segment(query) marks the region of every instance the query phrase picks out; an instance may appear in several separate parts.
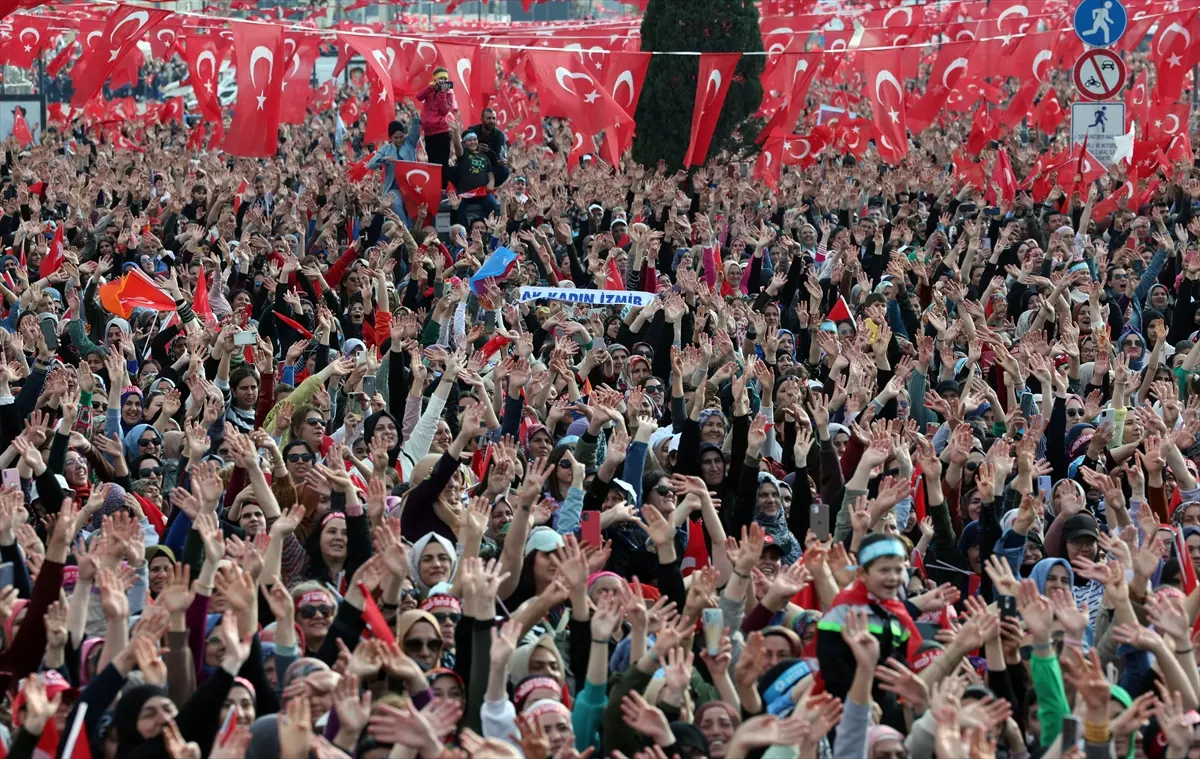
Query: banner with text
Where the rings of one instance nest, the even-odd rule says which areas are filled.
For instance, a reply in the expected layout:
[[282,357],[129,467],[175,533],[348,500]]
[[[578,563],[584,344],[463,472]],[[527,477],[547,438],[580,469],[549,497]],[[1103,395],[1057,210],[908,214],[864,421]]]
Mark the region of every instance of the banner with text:
[[590,306],[630,305],[642,307],[647,305],[656,297],[653,293],[637,291],[597,290],[585,289],[521,286],[519,290],[520,301],[525,302],[542,299],[554,300]]

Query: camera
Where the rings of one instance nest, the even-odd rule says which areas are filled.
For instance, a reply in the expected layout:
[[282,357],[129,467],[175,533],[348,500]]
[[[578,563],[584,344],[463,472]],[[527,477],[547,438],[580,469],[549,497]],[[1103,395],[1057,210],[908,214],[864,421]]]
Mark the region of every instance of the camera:
[[438,87],[442,90],[452,90],[454,85],[452,81],[444,80],[438,83]]

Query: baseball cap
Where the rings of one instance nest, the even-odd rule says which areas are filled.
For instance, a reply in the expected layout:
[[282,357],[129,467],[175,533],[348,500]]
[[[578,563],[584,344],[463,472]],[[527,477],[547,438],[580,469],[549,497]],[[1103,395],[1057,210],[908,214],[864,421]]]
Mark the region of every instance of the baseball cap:
[[1070,518],[1064,523],[1063,530],[1063,540],[1070,541],[1082,537],[1087,537],[1098,538],[1098,531],[1095,519],[1090,514],[1076,514]]

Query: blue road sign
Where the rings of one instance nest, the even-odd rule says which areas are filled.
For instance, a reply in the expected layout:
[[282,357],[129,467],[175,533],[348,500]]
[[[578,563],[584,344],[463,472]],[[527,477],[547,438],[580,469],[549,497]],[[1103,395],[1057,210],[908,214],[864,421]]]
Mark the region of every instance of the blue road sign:
[[1076,9],[1074,16],[1074,27],[1077,34],[1085,44],[1095,47],[1108,47],[1116,43],[1124,34],[1128,25],[1128,13],[1120,0],[1082,0]]

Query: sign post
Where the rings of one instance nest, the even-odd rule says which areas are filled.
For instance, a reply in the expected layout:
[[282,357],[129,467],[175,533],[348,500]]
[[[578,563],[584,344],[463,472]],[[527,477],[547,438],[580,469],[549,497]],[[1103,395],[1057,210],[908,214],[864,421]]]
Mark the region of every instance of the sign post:
[[1073,19],[1073,25],[1078,36],[1086,44],[1093,47],[1111,47],[1124,35],[1128,25],[1128,14],[1121,0],[1082,0],[1076,9]]
[[1071,144],[1087,141],[1088,151],[1107,168],[1111,168],[1118,146],[1118,141],[1124,137],[1126,132],[1125,117],[1125,103],[1118,101],[1107,102],[1072,102],[1071,107]]
[[1114,52],[1101,48],[1093,48],[1083,53],[1076,63],[1073,72],[1073,81],[1076,88],[1083,97],[1093,100],[1107,100],[1117,95],[1123,87],[1127,77],[1126,67],[1122,59]]

